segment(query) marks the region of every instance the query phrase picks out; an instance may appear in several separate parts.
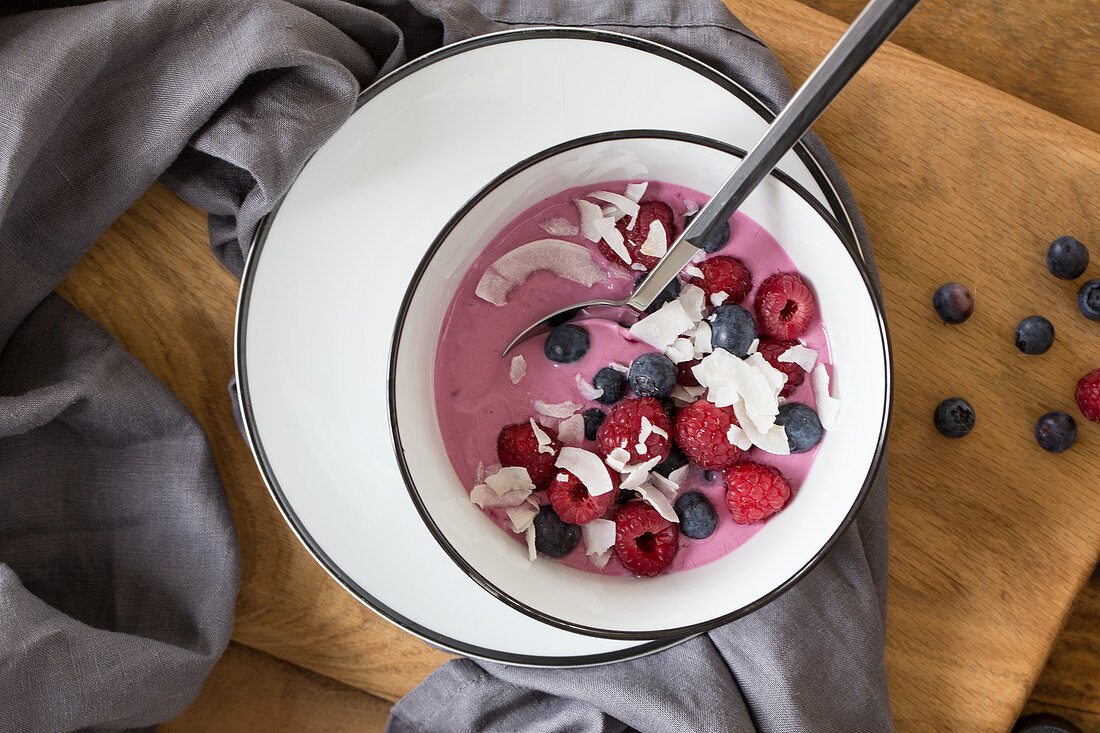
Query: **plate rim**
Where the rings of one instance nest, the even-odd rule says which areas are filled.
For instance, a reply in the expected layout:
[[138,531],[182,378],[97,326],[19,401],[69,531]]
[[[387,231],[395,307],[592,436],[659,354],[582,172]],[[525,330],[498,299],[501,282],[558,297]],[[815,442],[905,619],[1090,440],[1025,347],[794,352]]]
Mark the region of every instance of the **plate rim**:
[[[327,555],[290,506],[273,472],[258,434],[248,386],[245,346],[250,297],[260,255],[275,218],[293,185],[312,158],[312,153],[295,174],[287,190],[258,224],[245,260],[235,313],[234,366],[238,384],[237,399],[244,436],[272,500],[299,541],[326,573],[358,601],[380,617],[432,645],[457,654],[520,666],[559,668],[595,666],[638,658],[673,646],[689,639],[695,635],[653,640],[617,650],[592,654],[554,656],[521,654],[483,647],[453,638],[418,624],[377,599],[353,580]],[[611,31],[571,27],[535,27],[497,31],[463,40],[434,50],[408,62],[378,79],[358,94],[353,113],[385,90],[416,72],[433,64],[459,54],[496,44],[536,39],[574,39],[622,45],[672,61],[708,79],[746,105],[767,123],[776,116],[759,98],[741,84],[695,58],[660,43]],[[801,141],[793,149],[822,190],[831,208],[842,212],[855,242],[859,246],[851,216],[819,162]]]

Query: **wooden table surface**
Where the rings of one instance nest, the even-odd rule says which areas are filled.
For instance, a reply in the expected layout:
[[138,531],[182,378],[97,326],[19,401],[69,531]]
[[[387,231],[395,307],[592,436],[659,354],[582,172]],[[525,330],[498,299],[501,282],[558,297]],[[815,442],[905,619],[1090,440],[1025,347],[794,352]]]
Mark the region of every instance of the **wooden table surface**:
[[[1100,277],[1100,122],[1096,96],[1100,33],[1094,0],[1041,4],[980,0],[959,11],[951,0],[926,0],[897,37],[874,58],[815,126],[841,164],[865,216],[880,268],[896,361],[896,395],[891,436],[891,558],[887,658],[895,717],[900,730],[1007,730],[1020,711],[1075,597],[1100,556],[1100,426],[1081,419],[1071,396],[1077,378],[1100,365],[1100,324],[1084,320],[1073,305],[1077,284],[1057,281],[1044,270],[1045,247],[1056,235],[1071,234],[1091,245],[1094,258],[1085,277]],[[387,706],[448,657],[377,617],[347,594],[313,561],[280,517],[232,420],[226,386],[232,372],[232,334],[237,283],[208,252],[204,217],[157,184],[104,234],[58,291],[113,332],[131,352],[180,396],[210,436],[239,533],[243,565],[233,644],[211,679],[211,691],[173,730],[216,730],[254,721],[279,731],[280,709],[242,708],[233,690],[310,705],[311,729],[381,728]],[[861,3],[838,0],[735,0],[731,8],[771,46],[797,84],[844,29],[840,19]],[[1072,451],[1055,457],[1037,448],[1032,435],[1035,419],[1051,408],[1077,413],[1081,436]],[[946,441],[933,430],[930,418],[935,403],[950,395],[966,396],[978,410],[977,430],[964,440]],[[932,291],[950,279],[967,283],[977,299],[975,315],[960,327],[944,327],[929,308]],[[1011,343],[1015,323],[1035,312],[1054,322],[1058,342],[1045,356],[1023,356]]]

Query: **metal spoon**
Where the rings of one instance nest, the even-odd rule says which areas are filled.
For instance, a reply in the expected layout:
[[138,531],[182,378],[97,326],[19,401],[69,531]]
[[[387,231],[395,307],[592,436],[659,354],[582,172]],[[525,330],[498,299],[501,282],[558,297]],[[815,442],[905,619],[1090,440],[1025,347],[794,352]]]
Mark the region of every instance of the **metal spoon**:
[[504,351],[505,356],[520,342],[568,319],[573,313],[582,309],[594,316],[611,318],[625,324],[636,320],[698,252],[702,245],[736,210],[756,187],[774,168],[782,157],[805,133],[811,125],[870,57],[914,8],[920,0],[871,0],[811,75],[774,120],[763,136],[713,198],[696,214],[683,232],[629,298],[617,301],[600,299],[574,304],[556,311],[534,323],[516,336]]

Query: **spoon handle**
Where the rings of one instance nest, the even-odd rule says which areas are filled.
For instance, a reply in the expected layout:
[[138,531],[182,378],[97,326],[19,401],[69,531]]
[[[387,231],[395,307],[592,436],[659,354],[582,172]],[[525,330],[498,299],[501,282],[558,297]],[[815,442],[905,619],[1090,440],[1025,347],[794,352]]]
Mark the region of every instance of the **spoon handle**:
[[871,0],[823,60],[770,125],[763,136],[710,201],[698,212],[689,225],[627,302],[634,307],[645,309],[691,259],[702,245],[736,210],[761,181],[771,172],[785,153],[802,137],[812,124],[871,56],[913,9],[920,0]]

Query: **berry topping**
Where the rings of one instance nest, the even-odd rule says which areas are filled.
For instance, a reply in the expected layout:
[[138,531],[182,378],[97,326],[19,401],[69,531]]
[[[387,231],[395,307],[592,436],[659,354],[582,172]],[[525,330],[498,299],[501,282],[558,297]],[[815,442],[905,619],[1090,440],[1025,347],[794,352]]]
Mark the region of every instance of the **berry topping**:
[[603,404],[612,404],[621,399],[625,395],[627,386],[627,379],[625,375],[611,367],[604,367],[598,371],[593,379],[593,386],[603,391],[602,395],[595,400]]
[[1050,321],[1041,316],[1035,315],[1024,318],[1018,325],[1015,332],[1015,344],[1019,350],[1027,354],[1041,354],[1049,350],[1054,340],[1054,328]]
[[[647,270],[655,266],[661,258],[657,256],[642,254],[640,250],[648,237],[650,227],[653,222],[659,222],[664,227],[667,242],[670,246],[674,239],[673,214],[668,206],[658,201],[647,201],[640,204],[639,211],[632,229],[626,229],[630,219],[626,216],[618,220],[616,227],[623,236],[625,245],[633,264],[637,264]],[[599,251],[610,261],[623,264],[623,260],[614,252],[606,242],[600,241]]]
[[[723,248],[728,242],[731,234],[729,222],[727,220],[713,232],[703,243],[702,248],[707,254],[712,254]],[[686,215],[684,219],[685,227],[691,222],[697,212]]]
[[688,463],[688,459],[677,443],[673,442],[670,447],[669,455],[663,462],[655,467],[654,471],[667,478],[672,472],[680,468]]
[[742,306],[735,304],[724,304],[716,308],[708,320],[711,327],[711,343],[713,348],[723,348],[741,358],[746,356],[753,340],[757,338],[757,327],[751,314]]
[[687,360],[676,365],[677,371],[677,383],[684,386],[700,386],[698,380],[691,369],[700,363],[700,359]]
[[1052,453],[1061,453],[1072,447],[1076,440],[1077,434],[1077,428],[1075,420],[1068,414],[1062,411],[1053,411],[1045,414],[1037,421],[1035,429],[1036,440],[1041,448]]
[[1085,270],[1089,262],[1089,252],[1083,243],[1071,236],[1061,236],[1053,240],[1047,252],[1047,265],[1050,272],[1058,278],[1071,280],[1080,276]]
[[[614,406],[597,432],[597,453],[606,459],[615,448],[623,448],[629,455],[628,464],[644,462],[659,456],[663,462],[668,456],[670,449],[671,422],[661,403],[651,396],[622,400]],[[649,427],[645,440],[641,440],[644,419]],[[638,451],[639,442],[645,447],[644,451]]]
[[672,562],[678,548],[679,532],[677,525],[661,516],[654,508],[643,502],[631,502],[622,506],[615,519],[616,527],[615,551],[622,565],[638,576],[650,577],[658,574]]
[[793,393],[796,388],[803,383],[806,373],[804,369],[796,363],[779,361],[778,357],[792,347],[798,344],[794,341],[765,338],[759,342],[758,350],[765,360],[773,367],[777,369],[786,376],[786,381],[780,393],[780,397],[786,397]]
[[1077,298],[1078,306],[1081,313],[1087,318],[1091,320],[1100,320],[1100,278],[1096,278],[1085,282],[1079,290]]
[[725,472],[725,479],[727,487],[727,503],[732,514],[734,521],[740,524],[750,524],[766,518],[774,514],[784,507],[791,495],[791,487],[786,478],[776,468],[752,462],[737,463]]
[[969,290],[964,286],[954,281],[941,286],[935,293],[933,297],[933,307],[941,319],[947,324],[959,324],[968,319],[972,313],[974,304],[973,298]]
[[607,414],[597,408],[591,408],[583,412],[585,438],[590,441],[595,441],[599,427],[602,425]]
[[498,458],[503,466],[518,466],[526,468],[532,482],[537,489],[546,489],[557,470],[554,465],[559,452],[561,445],[554,430],[550,428],[539,428],[550,439],[548,445],[540,445],[530,422],[506,426],[499,434],[497,444]]
[[755,305],[758,322],[762,332],[776,339],[796,339],[806,331],[816,310],[814,294],[798,274],[790,273],[780,273],[769,277],[762,282],[756,294]]
[[653,397],[659,400],[667,398],[675,387],[677,379],[677,370],[675,364],[665,355],[652,352],[640,355],[632,362],[629,372],[629,383],[635,394],[641,397]]
[[[563,521],[578,525],[587,523],[602,516],[614,502],[618,492],[617,490],[594,496],[590,495],[587,487],[572,472],[561,470],[551,482],[548,492],[548,498],[553,509]],[[618,483],[618,476],[612,475],[612,483]]]
[[1084,416],[1091,421],[1100,423],[1100,369],[1096,369],[1081,378],[1077,385],[1075,392],[1076,403]]
[[961,398],[948,398],[940,403],[934,411],[934,425],[941,434],[949,438],[960,438],[970,433],[975,423],[975,412],[970,403]]
[[713,296],[720,294],[720,303],[741,303],[748,295],[752,286],[752,280],[750,272],[740,260],[730,256],[717,256],[705,260],[699,267],[703,274],[702,280],[697,277],[692,279],[693,283],[703,288],[707,298],[707,306],[715,303]]
[[581,539],[581,531],[578,525],[564,522],[550,505],[543,505],[534,520],[536,550],[552,558],[562,558],[575,548]]
[[823,429],[817,414],[811,407],[799,402],[791,402],[781,405],[775,423],[784,426],[789,448],[792,454],[809,451],[819,443],[823,435]]
[[588,330],[576,324],[566,323],[555,327],[549,334],[544,345],[544,353],[549,360],[558,363],[571,363],[583,358],[589,349],[590,341]]
[[[681,292],[681,284],[679,278],[673,278],[658,295],[650,305],[644,311],[649,314],[654,313],[667,303],[678,298]],[[632,290],[636,291],[648,273],[639,273]]]
[[699,400],[679,410],[675,425],[675,440],[689,459],[703,469],[720,470],[733,465],[741,455],[741,449],[731,443],[728,434],[732,424],[740,427],[732,407],[718,407],[707,400]]
[[703,493],[696,491],[692,491],[681,495],[675,502],[674,509],[679,519],[680,531],[686,536],[692,539],[703,539],[710,536],[717,527],[717,514],[713,505]]

